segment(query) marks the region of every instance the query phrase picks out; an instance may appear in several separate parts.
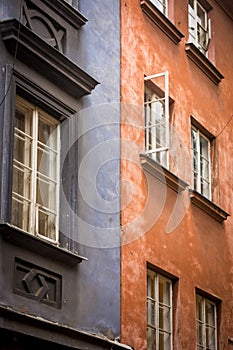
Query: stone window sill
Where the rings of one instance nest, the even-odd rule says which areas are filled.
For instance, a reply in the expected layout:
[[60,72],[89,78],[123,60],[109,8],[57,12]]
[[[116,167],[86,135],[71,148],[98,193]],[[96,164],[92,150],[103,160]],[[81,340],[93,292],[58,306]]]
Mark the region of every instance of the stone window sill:
[[189,58],[199,67],[214,84],[218,85],[224,77],[217,69],[208,59],[208,58],[204,56],[196,46],[192,43],[186,43],[185,46],[186,53],[188,57]]
[[140,3],[142,10],[166,35],[176,44],[178,44],[184,36],[168,18],[161,13],[151,2],[150,0],[141,0]]
[[190,190],[190,195],[191,203],[201,209],[209,215],[211,216],[219,222],[221,223],[225,220],[226,220],[229,215],[229,214],[215,204],[211,201],[199,193],[193,190]]
[[30,234],[11,225],[7,223],[0,223],[0,233],[3,237],[5,239],[18,246],[25,248],[42,256],[47,257],[54,260],[60,261],[71,266],[80,263],[84,260],[88,259],[77,254],[67,250],[59,247]]
[[186,183],[171,172],[149,157],[149,156],[142,154],[140,156],[142,168],[145,170],[160,181],[176,192],[179,193],[184,190],[189,185]]
[[17,47],[17,58],[33,69],[35,69],[53,83],[60,87],[74,97],[78,98],[90,93],[94,89],[98,82],[90,76],[64,55],[46,42],[24,25],[19,23],[16,19],[11,19],[0,23],[0,31],[3,40],[8,50],[14,55]]

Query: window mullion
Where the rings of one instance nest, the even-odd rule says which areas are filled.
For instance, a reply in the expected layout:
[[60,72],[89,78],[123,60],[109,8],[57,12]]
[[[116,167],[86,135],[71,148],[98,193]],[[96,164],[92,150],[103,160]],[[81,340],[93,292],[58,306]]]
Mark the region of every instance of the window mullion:
[[33,124],[32,126],[33,130],[32,135],[33,139],[32,144],[32,169],[31,190],[31,194],[32,198],[31,202],[31,220],[30,224],[31,232],[38,232],[37,215],[36,199],[37,187],[37,149],[38,129],[38,111],[36,107],[33,111]]
[[195,21],[195,37],[196,45],[198,45],[198,23],[197,8],[197,2],[198,1],[194,0],[194,5]]
[[206,321],[205,306],[205,300],[203,297],[202,302],[202,307],[203,323],[203,341],[204,349],[206,349]]
[[155,305],[156,323],[156,350],[159,350],[159,277],[157,273],[154,280],[155,282],[155,298],[156,302]]
[[56,140],[57,149],[56,166],[56,206],[56,218],[55,222],[56,228],[55,226],[56,234],[56,240],[58,243],[59,227],[59,212],[60,194],[60,190],[59,192],[60,186],[59,187],[60,179],[60,146],[61,148],[60,139],[60,127],[59,125],[57,126],[56,135],[57,139]]
[[201,169],[201,164],[200,147],[200,135],[199,130],[196,130],[197,140],[196,138],[197,152],[197,191],[201,193],[201,173],[200,175]]

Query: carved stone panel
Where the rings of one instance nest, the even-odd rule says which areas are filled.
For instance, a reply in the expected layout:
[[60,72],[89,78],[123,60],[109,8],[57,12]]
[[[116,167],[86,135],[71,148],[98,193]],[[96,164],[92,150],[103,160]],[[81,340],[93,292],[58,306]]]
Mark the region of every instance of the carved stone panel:
[[62,277],[55,273],[41,268],[18,258],[15,258],[15,264],[14,287],[14,293],[19,294],[23,296],[34,300],[39,303],[43,303],[57,308],[61,308],[61,297]]
[[23,24],[32,30],[36,34],[42,38],[49,44],[64,54],[64,48],[65,30],[53,19],[38,8],[30,1],[25,1],[23,5]]

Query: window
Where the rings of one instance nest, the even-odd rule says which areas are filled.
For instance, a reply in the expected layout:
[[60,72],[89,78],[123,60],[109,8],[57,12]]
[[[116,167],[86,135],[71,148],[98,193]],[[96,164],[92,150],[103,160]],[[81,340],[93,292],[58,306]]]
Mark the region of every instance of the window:
[[210,140],[205,136],[196,128],[193,125],[191,128],[191,139],[192,161],[192,173],[193,189],[200,193],[209,199],[211,199],[211,195],[210,164]]
[[145,111],[145,153],[155,160],[163,166],[168,168],[168,161],[169,139],[169,108],[168,85],[168,72],[155,75],[145,78],[145,81],[161,78],[164,80],[165,92],[160,90],[157,94],[151,87],[146,84],[145,85],[144,105]]
[[217,350],[217,328],[216,330],[217,319],[216,304],[213,302],[199,295],[196,295],[196,318],[197,340],[197,350]]
[[166,17],[167,15],[167,0],[150,0],[150,2],[154,4]]
[[172,281],[169,279],[149,269],[147,272],[147,350],[172,350]]
[[189,0],[188,12],[189,14],[188,19],[189,17],[189,41],[196,45],[200,51],[205,55],[207,55],[208,48],[211,37],[211,32],[210,19],[208,19],[208,14],[204,7],[196,0]]
[[59,177],[59,122],[44,111],[25,100],[17,96],[15,118],[13,176],[12,205],[12,224],[32,234],[34,234],[54,242],[58,242],[58,233]]

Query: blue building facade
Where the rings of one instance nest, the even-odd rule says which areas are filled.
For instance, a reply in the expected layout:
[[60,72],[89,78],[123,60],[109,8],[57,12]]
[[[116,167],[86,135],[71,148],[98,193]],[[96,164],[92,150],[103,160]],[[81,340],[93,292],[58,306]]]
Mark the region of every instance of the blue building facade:
[[117,0],[79,1],[49,0],[24,0],[14,3],[2,0],[0,8],[0,48],[1,52],[0,107],[0,170],[1,176],[0,191],[1,195],[0,208],[0,320],[1,343],[4,349],[22,349],[48,347],[56,349],[82,348],[95,349],[111,349],[130,348],[119,343],[120,331],[120,200],[118,188],[120,177],[119,163],[120,159],[120,114],[119,110],[120,92],[120,4]]

